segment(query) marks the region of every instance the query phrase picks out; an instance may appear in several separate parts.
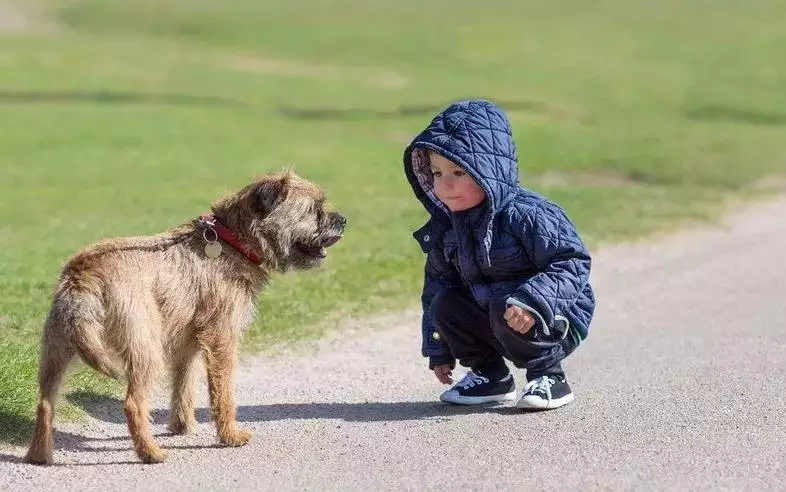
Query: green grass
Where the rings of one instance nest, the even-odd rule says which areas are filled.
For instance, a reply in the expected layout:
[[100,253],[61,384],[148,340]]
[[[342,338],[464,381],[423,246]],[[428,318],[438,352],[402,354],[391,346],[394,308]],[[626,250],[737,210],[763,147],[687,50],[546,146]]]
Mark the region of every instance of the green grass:
[[[732,1],[618,0],[537,2],[404,0],[399,2],[334,0],[326,1],[89,0],[16,2],[43,26],[24,32],[0,33],[0,401],[0,441],[20,443],[28,437],[35,399],[37,341],[60,266],[80,247],[106,236],[155,233],[196,217],[219,195],[244,185],[252,175],[289,166],[323,186],[336,206],[349,218],[349,231],[322,271],[276,279],[261,299],[261,315],[248,334],[247,347],[255,351],[272,342],[315,336],[339,318],[399,309],[417,303],[423,258],[410,234],[426,218],[404,179],[400,159],[405,142],[430,120],[431,111],[407,112],[406,108],[445,104],[458,98],[478,96],[509,102],[525,182],[564,205],[591,244],[638,236],[714,216],[729,196],[746,196],[760,178],[783,172],[786,155],[786,69],[781,61],[786,48],[785,3],[775,0]],[[81,368],[69,379],[68,388],[101,393],[118,389]],[[318,118],[296,119],[281,110],[333,110]],[[59,101],[21,100],[22,93],[65,94]],[[121,102],[118,95],[149,95],[149,101]],[[60,416],[77,416],[78,410],[63,402]]]

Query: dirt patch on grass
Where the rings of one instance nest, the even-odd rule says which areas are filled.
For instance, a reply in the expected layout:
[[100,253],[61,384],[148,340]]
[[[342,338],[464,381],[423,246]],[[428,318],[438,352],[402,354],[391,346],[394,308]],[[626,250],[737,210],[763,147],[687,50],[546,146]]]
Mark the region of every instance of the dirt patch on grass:
[[604,170],[594,171],[550,172],[525,178],[527,185],[549,188],[574,187],[574,186],[595,188],[624,188],[640,186],[642,182],[630,176],[620,173]]
[[46,20],[37,12],[32,8],[20,2],[12,2],[0,0],[0,35],[4,34],[23,33],[34,31],[49,30],[53,28],[52,24]]
[[226,64],[230,69],[238,71],[288,77],[340,81],[344,80],[350,82],[377,88],[396,90],[409,86],[411,82],[407,76],[393,71],[370,68],[348,67],[295,60],[276,59],[252,55],[237,55],[226,60]]
[[29,30],[32,24],[31,19],[24,13],[15,7],[15,6],[4,3],[0,3],[0,32],[23,32]]
[[757,191],[772,192],[780,193],[782,192],[786,192],[786,176],[775,175],[773,176],[768,176],[758,180],[753,185],[753,189]]

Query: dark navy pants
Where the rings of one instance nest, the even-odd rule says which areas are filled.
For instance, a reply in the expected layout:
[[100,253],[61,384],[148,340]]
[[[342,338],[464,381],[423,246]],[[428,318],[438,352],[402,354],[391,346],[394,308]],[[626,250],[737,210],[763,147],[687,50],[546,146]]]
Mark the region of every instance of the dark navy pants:
[[460,364],[493,377],[503,377],[509,372],[503,359],[508,359],[517,367],[527,369],[527,379],[531,380],[544,375],[564,376],[560,362],[577,347],[570,337],[563,339],[550,339],[541,334],[542,327],[535,326],[526,334],[520,334],[509,327],[503,316],[507,307],[506,303],[509,293],[506,289],[492,296],[487,309],[477,303],[465,286],[443,288],[433,299],[430,308],[432,318],[441,337],[445,340]]

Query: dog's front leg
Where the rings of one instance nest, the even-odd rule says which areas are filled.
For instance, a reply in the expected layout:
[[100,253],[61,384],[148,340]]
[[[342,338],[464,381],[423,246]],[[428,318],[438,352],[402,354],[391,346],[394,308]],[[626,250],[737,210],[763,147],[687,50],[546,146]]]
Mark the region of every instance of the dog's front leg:
[[236,420],[236,410],[234,398],[234,372],[237,360],[237,350],[236,339],[232,333],[223,333],[205,341],[205,356],[210,399],[213,418],[216,424],[218,437],[221,443],[230,446],[240,446],[246,444],[252,436],[251,432],[237,427]]

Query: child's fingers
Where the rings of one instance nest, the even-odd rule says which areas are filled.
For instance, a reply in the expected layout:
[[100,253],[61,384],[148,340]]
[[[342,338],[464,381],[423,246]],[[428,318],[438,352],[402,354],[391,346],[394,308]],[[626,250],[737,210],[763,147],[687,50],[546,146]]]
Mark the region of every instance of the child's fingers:
[[452,383],[451,375],[452,371],[449,366],[438,366],[434,368],[435,376],[441,384],[448,384]]
[[504,312],[504,318],[512,328],[514,324],[520,327],[522,327],[530,323],[535,323],[531,315],[520,308],[515,306],[511,306]]
[[527,319],[525,315],[516,315],[507,320],[508,325],[512,328],[519,328],[523,327],[526,323],[526,319]]
[[450,369],[446,369],[446,371],[444,373],[444,384],[452,384],[453,381],[451,375],[452,377],[452,372]]
[[534,320],[530,317],[528,321],[525,321],[521,318],[516,319],[509,322],[509,326],[515,331],[522,334],[526,334],[534,325]]

